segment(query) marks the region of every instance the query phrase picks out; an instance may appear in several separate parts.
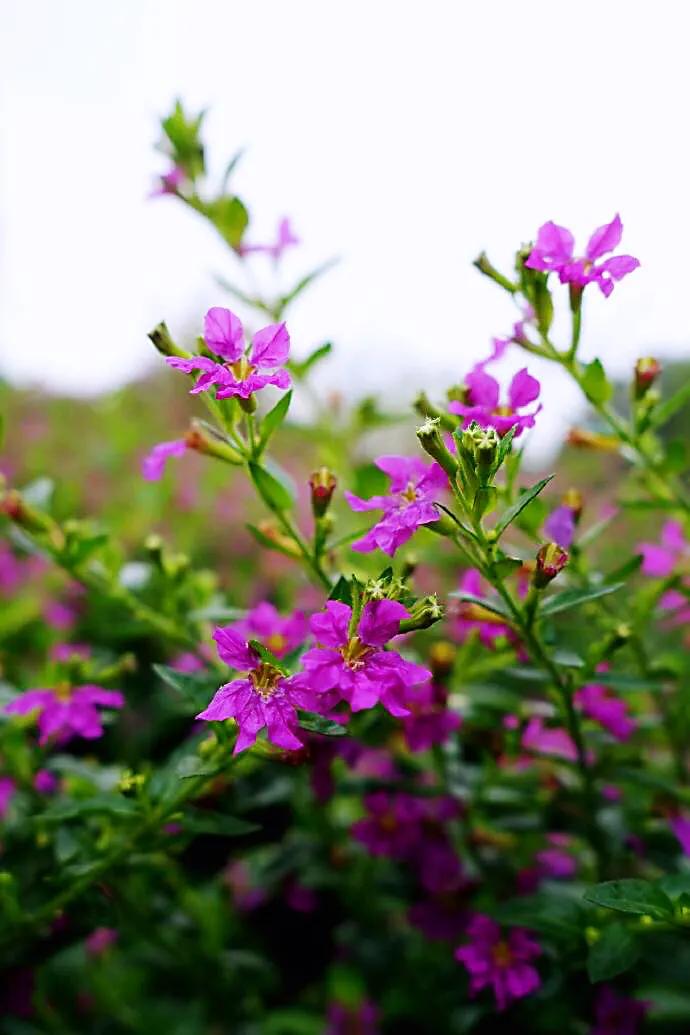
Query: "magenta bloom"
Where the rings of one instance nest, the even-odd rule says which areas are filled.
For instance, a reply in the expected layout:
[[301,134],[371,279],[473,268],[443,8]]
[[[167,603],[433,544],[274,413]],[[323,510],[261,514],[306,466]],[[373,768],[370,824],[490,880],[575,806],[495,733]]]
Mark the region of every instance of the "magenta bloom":
[[533,427],[541,406],[530,412],[520,412],[539,397],[541,384],[523,368],[513,376],[508,389],[508,397],[505,403],[500,402],[500,383],[485,370],[486,366],[500,358],[509,343],[500,339],[494,339],[492,353],[488,358],[476,364],[465,378],[467,393],[465,402],[453,401],[449,403],[449,411],[463,417],[463,427],[467,428],[473,421],[485,428],[493,427],[500,436],[504,436],[511,428],[515,427],[515,437],[519,436],[525,429]]
[[5,706],[5,711],[10,714],[26,715],[34,712],[38,713],[39,744],[44,745],[53,736],[58,743],[64,743],[74,736],[90,739],[97,739],[103,734],[103,727],[98,707],[120,709],[124,704],[124,697],[120,692],[108,690],[92,684],[70,687],[67,683],[51,689],[34,689],[26,691]]
[[284,218],[279,221],[275,241],[270,244],[240,244],[238,251],[241,257],[252,253],[264,253],[272,257],[275,261],[279,261],[286,249],[300,243],[300,239],[294,235],[289,218]]
[[347,491],[343,493],[351,508],[356,512],[384,510],[383,516],[363,538],[352,544],[352,548],[360,552],[370,552],[378,548],[390,556],[409,539],[420,526],[439,520],[439,512],[434,503],[440,492],[447,487],[447,478],[441,467],[435,462],[428,466],[422,459],[392,455],[379,457],[374,463],[391,479],[389,495],[375,496],[365,500]]
[[314,615],[310,621],[311,632],[322,646],[310,649],[301,657],[306,681],[316,692],[337,691],[339,697],[347,701],[354,712],[370,708],[380,702],[395,717],[410,715],[408,700],[409,689],[431,678],[428,670],[401,657],[397,652],[384,650],[384,645],[399,632],[400,621],[410,615],[398,601],[378,600],[365,604],[356,629],[351,633],[349,629],[352,616],[352,607],[338,601],[329,601],[324,612]]
[[684,536],[683,528],[680,522],[671,520],[664,523],[661,534],[661,544],[643,542],[638,545],[637,550],[643,556],[642,572],[646,575],[658,578],[665,578],[671,575],[683,559],[688,557],[688,543]]
[[570,548],[574,539],[576,523],[574,509],[568,506],[562,505],[553,510],[544,524],[544,534],[548,540],[566,549]]
[[551,222],[547,222],[539,229],[536,243],[525,263],[525,267],[546,272],[557,272],[561,281],[582,288],[594,281],[607,298],[613,290],[616,282],[621,280],[640,265],[637,259],[628,255],[614,256],[601,262],[597,262],[617,247],[622,237],[623,227],[620,217],[616,215],[611,222],[598,228],[589,239],[583,258],[574,257],[574,238],[570,231]]
[[9,804],[16,790],[16,785],[13,779],[3,775],[0,779],[0,819],[5,817],[9,808]]
[[355,823],[351,829],[353,836],[367,847],[372,855],[396,858],[405,858],[415,846],[420,836],[420,825],[423,818],[423,807],[419,799],[404,793],[389,793],[385,791],[378,791],[365,797],[364,804],[369,816]]
[[637,728],[635,721],[629,717],[626,703],[612,693],[606,686],[599,684],[589,684],[581,688],[575,695],[575,702],[585,715],[597,722],[614,737],[621,741],[627,741]]
[[172,457],[181,457],[187,450],[186,440],[173,440],[159,443],[144,457],[141,467],[143,477],[149,481],[157,481],[162,477],[168,459]]
[[[508,642],[516,643],[515,632],[493,612],[475,603],[464,601],[457,602],[453,604],[452,621],[452,633],[463,644],[474,631],[483,645],[490,649],[495,649],[502,643]],[[475,569],[467,569],[460,578],[459,589],[464,593],[478,597],[485,597],[485,588],[480,572]]]
[[276,746],[290,750],[302,749],[304,743],[297,734],[298,728],[297,708],[317,710],[318,689],[306,684],[302,676],[286,676],[277,668],[261,659],[257,651],[231,627],[216,628],[213,635],[221,659],[232,668],[244,673],[243,677],[220,687],[206,709],[197,715],[198,719],[220,721],[230,718],[236,719],[239,731],[234,750],[235,755],[253,745],[260,730],[266,728],[268,741]]
[[23,566],[7,543],[0,541],[0,594],[7,595],[11,592],[21,583],[23,576]]
[[221,399],[232,397],[246,399],[269,384],[284,390],[290,386],[290,376],[284,366],[289,354],[290,340],[285,323],[270,325],[255,333],[249,353],[245,353],[244,330],[240,319],[228,309],[215,306],[206,313],[204,325],[204,338],[207,349],[216,357],[197,356],[187,359],[174,356],[165,358],[169,365],[186,373],[198,370],[202,372],[191,392],[195,394],[217,386],[216,398]]
[[106,953],[108,949],[114,945],[118,939],[118,934],[117,930],[107,927],[98,927],[90,934],[86,940],[86,949],[89,955],[94,958],[101,956]]
[[183,168],[179,166],[173,166],[169,171],[161,175],[157,185],[149,194],[149,198],[151,198],[178,193],[179,189],[186,179],[186,174]]
[[604,985],[599,989],[595,1010],[595,1024],[590,1030],[590,1035],[636,1035],[650,1004],[645,1001],[636,1000],[619,994],[612,986]]
[[413,752],[426,751],[434,745],[445,743],[451,734],[461,726],[461,718],[457,713],[449,711],[447,707],[447,694],[442,686],[430,681],[409,689],[406,702],[410,715],[402,719],[404,736],[409,750]]
[[328,1025],[323,1035],[378,1035],[379,1031],[378,1020],[378,1011],[373,1003],[365,1000],[357,1006],[345,1005],[338,1002],[331,1003],[328,1009],[327,1019]]
[[504,938],[498,925],[486,915],[477,914],[466,931],[471,942],[456,949],[455,956],[466,968],[470,976],[470,992],[472,996],[487,986],[492,986],[498,1009],[503,1010],[513,1001],[531,994],[539,988],[541,983],[538,972],[529,961],[541,954],[541,946],[524,930],[515,927]]
[[285,617],[281,616],[273,604],[265,601],[258,604],[248,612],[245,618],[233,624],[231,628],[245,638],[258,640],[277,657],[281,658],[303,644],[309,633],[308,621],[303,611],[297,611]]
[[684,854],[690,857],[690,817],[679,814],[671,819],[669,823],[672,831],[679,843]]
[[34,789],[40,794],[49,795],[55,792],[58,786],[58,780],[55,774],[46,769],[41,769],[36,774],[33,781]]
[[576,745],[566,730],[562,728],[545,728],[541,718],[533,717],[529,722],[522,735],[521,742],[523,748],[530,751],[562,758],[574,762],[577,758]]

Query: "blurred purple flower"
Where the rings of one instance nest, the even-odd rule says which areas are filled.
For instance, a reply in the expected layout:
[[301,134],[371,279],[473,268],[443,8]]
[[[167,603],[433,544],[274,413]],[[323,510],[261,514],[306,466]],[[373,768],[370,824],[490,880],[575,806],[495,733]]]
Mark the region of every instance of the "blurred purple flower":
[[589,1035],[637,1035],[639,1025],[643,1020],[650,1003],[621,995],[611,986],[603,985],[598,992],[595,1010],[595,1024],[590,1030]]
[[64,743],[74,736],[90,739],[97,739],[103,734],[103,727],[98,707],[118,709],[124,707],[124,697],[120,692],[108,690],[93,684],[72,687],[68,684],[62,684],[55,688],[28,690],[7,704],[4,709],[7,714],[27,715],[34,712],[38,714],[39,744],[44,745],[53,737],[59,743]]
[[309,623],[303,611],[296,611],[285,617],[281,616],[273,604],[264,600],[251,609],[244,618],[234,623],[231,627],[234,631],[245,638],[258,640],[277,657],[281,658],[303,644],[309,633]]
[[529,961],[541,954],[541,946],[524,930],[514,927],[504,938],[498,925],[488,916],[478,914],[472,920],[467,931],[470,942],[456,950],[455,956],[466,968],[470,976],[470,992],[472,996],[487,986],[492,986],[498,1009],[503,1010],[513,1001],[531,994],[540,987],[541,982],[538,972]]
[[574,538],[576,523],[576,513],[570,506],[562,505],[553,510],[545,522],[543,528],[544,533],[547,539],[566,549],[570,548]]
[[549,728],[545,727],[542,719],[534,716],[529,722],[522,734],[521,744],[524,749],[538,753],[550,755],[572,761],[577,760],[577,750],[574,742],[566,730],[562,728],[553,727]]
[[270,244],[239,244],[238,252],[242,257],[254,253],[263,253],[269,255],[277,262],[281,259],[284,251],[288,248],[299,244],[301,240],[294,234],[289,218],[284,218],[279,221],[275,241]]
[[447,693],[441,685],[429,681],[409,689],[406,700],[410,714],[402,719],[403,731],[409,751],[418,752],[426,751],[434,745],[445,743],[453,732],[461,726],[461,717],[447,708]]
[[168,459],[172,457],[181,457],[187,450],[187,442],[183,439],[162,442],[158,444],[144,457],[141,467],[143,478],[149,481],[157,481],[162,477]]

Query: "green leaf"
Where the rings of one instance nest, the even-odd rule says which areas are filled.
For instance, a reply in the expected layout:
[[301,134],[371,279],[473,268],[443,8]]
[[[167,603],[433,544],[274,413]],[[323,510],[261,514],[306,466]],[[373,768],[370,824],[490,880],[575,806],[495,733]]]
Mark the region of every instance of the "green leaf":
[[688,380],[669,398],[658,406],[651,414],[650,425],[653,427],[657,427],[665,423],[687,404],[690,403],[690,380]]
[[599,359],[595,359],[585,367],[582,373],[581,384],[582,388],[589,400],[595,404],[602,404],[607,402],[611,397],[613,393],[613,386],[607,379],[604,369]]
[[344,736],[347,732],[346,728],[336,722],[329,720],[318,714],[304,711],[300,711],[299,716],[299,723],[301,727],[311,732],[317,733],[329,736]]
[[153,669],[160,678],[184,698],[195,712],[204,707],[218,688],[219,678],[211,673],[182,673],[168,666],[154,663]]
[[329,355],[332,351],[333,346],[330,342],[326,342],[311,352],[305,359],[300,361],[292,360],[286,364],[288,368],[298,380],[302,380],[310,371],[314,366]]
[[449,596],[464,602],[476,604],[489,611],[505,619],[510,617],[502,602],[495,600],[490,600],[460,591],[452,591]]
[[605,578],[606,583],[622,582],[639,570],[643,562],[643,555],[636,554],[617,568],[608,573]]
[[572,939],[581,937],[584,921],[583,910],[577,901],[562,894],[544,891],[507,901],[496,908],[493,913],[494,917],[503,924],[528,927],[556,938]]
[[339,258],[333,258],[323,263],[311,272],[305,276],[285,295],[281,299],[281,304],[283,309],[293,301],[309,286],[317,279],[339,262]]
[[243,156],[245,151],[241,149],[235,153],[228,163],[224,172],[221,182],[221,193],[225,194],[229,180]]
[[250,647],[257,653],[263,662],[283,672],[287,672],[282,663],[266,646],[256,639],[250,639],[248,642]]
[[232,816],[187,806],[181,821],[185,832],[210,834],[233,837],[253,833],[260,829],[260,825]]
[[566,590],[550,598],[543,603],[540,612],[542,616],[550,616],[585,604],[618,591],[624,587],[625,583],[620,582],[582,589],[576,589]]
[[503,556],[492,563],[491,567],[493,574],[497,577],[502,579],[512,574],[522,567],[523,562],[520,559],[507,556]]
[[293,502],[293,495],[282,481],[280,481],[264,467],[254,462],[249,462],[249,468],[252,479],[259,494],[267,506],[274,512],[283,512],[292,508]]
[[496,472],[500,468],[509,452],[518,427],[518,425],[513,425],[501,440],[498,450],[495,465]]
[[551,475],[538,482],[530,488],[524,491],[517,501],[503,513],[493,530],[497,538],[500,537],[509,526],[529,504],[530,502],[538,496],[549,482],[553,479],[554,475]]
[[118,794],[113,794],[102,793],[86,798],[67,801],[57,801],[49,805],[41,815],[41,821],[58,822],[90,815],[130,816],[139,812],[139,804],[131,798],[126,798]]
[[585,893],[584,898],[587,902],[613,910],[634,915],[648,915],[655,919],[669,919],[673,914],[673,907],[669,898],[656,884],[640,879],[622,879],[596,884]]
[[266,448],[272,436],[284,420],[287,414],[291,403],[292,395],[292,391],[288,391],[276,404],[261,420],[261,432],[258,447],[258,455],[260,455]]
[[269,537],[257,527],[247,522],[245,526],[257,542],[264,547],[294,558],[294,553]]
[[207,216],[227,243],[235,250],[240,244],[249,221],[248,211],[243,203],[238,197],[225,195],[205,204],[204,211]]
[[590,947],[587,963],[588,974],[591,982],[595,983],[612,979],[634,965],[639,957],[639,947],[636,939],[628,927],[622,923],[614,922],[604,929],[599,939]]
[[341,575],[331,591],[328,598],[329,601],[339,601],[345,603],[350,607],[352,604],[352,590],[350,582],[346,577]]

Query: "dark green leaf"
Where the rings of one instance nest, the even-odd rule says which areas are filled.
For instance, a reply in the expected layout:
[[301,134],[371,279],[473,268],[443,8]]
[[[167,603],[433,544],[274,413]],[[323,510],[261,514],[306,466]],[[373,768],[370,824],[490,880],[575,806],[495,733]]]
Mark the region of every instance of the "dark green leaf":
[[621,879],[598,884],[589,889],[584,896],[587,902],[617,911],[637,915],[648,915],[656,919],[667,919],[673,915],[673,906],[667,895],[656,884],[640,879]]
[[497,538],[503,533],[533,499],[538,496],[554,476],[550,475],[523,492],[516,502],[503,513],[493,530]]
[[233,837],[253,833],[260,829],[260,825],[232,816],[191,807],[187,807],[182,818],[181,823],[185,832],[211,834]]
[[582,589],[576,589],[566,590],[546,600],[543,604],[540,612],[542,616],[549,616],[577,607],[582,606],[590,602],[618,591],[624,587],[624,583],[620,582]]
[[329,601],[339,601],[345,603],[350,607],[352,604],[352,590],[350,582],[346,577],[341,575],[331,591],[328,598]]
[[280,481],[264,467],[250,461],[249,468],[252,479],[259,494],[268,507],[274,512],[283,512],[292,508],[293,502],[293,495],[282,481]]
[[587,963],[588,974],[591,982],[595,983],[611,979],[622,973],[634,965],[639,956],[638,942],[628,927],[622,923],[615,922],[611,924],[603,930],[599,939],[590,947]]
[[651,426],[656,427],[661,426],[669,420],[680,410],[690,402],[690,380],[688,380],[669,398],[656,407],[651,416]]
[[523,563],[520,559],[504,556],[492,563],[491,568],[494,575],[501,579],[511,575],[521,568]]
[[595,359],[584,368],[581,382],[582,388],[589,400],[595,404],[602,404],[607,402],[611,397],[613,393],[613,387],[606,377],[604,369],[599,359]]
[[301,711],[299,714],[299,723],[301,727],[311,732],[317,733],[329,736],[344,736],[347,732],[345,727],[316,713]]
[[220,681],[219,677],[211,673],[183,673],[164,665],[154,664],[152,667],[158,676],[184,698],[189,704],[192,711],[197,712],[205,706],[218,688]]
[[249,639],[249,645],[259,656],[263,662],[281,671],[285,671],[283,664],[266,646],[256,639]]
[[204,205],[204,212],[227,243],[235,250],[240,244],[249,221],[249,217],[246,207],[238,197],[225,195],[218,198]]
[[115,793],[110,794],[104,793],[85,798],[68,801],[58,801],[51,803],[41,815],[41,821],[58,822],[90,815],[97,815],[130,816],[139,812],[138,803],[132,799],[124,797]]
[[284,420],[287,414],[291,403],[292,395],[292,390],[281,397],[274,407],[261,419],[261,430],[257,453],[261,454],[267,446],[271,437]]

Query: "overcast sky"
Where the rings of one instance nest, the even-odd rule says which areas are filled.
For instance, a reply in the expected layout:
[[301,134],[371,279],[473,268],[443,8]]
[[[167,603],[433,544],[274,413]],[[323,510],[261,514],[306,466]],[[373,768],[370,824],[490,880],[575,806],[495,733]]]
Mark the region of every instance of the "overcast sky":
[[[484,246],[500,264],[549,217],[572,227],[579,241],[619,210],[625,223],[624,245],[643,265],[606,300],[590,292],[584,345],[621,371],[649,348],[688,355],[688,265],[690,165],[687,112],[690,82],[687,7],[679,2],[458,2],[387,0],[234,0],[3,0],[1,17],[0,371],[18,382],[41,381],[57,388],[86,393],[124,381],[154,361],[145,332],[162,317],[179,330],[225,299],[213,283],[213,274],[237,275],[236,267],[207,226],[172,200],[146,201],[154,175],[165,163],[153,153],[158,118],[179,94],[191,108],[208,106],[207,147],[216,170],[238,146],[248,150],[235,182],[252,209],[258,237],[269,236],[278,217],[288,213],[304,243],[288,262],[288,279],[335,253],[343,262],[296,309],[290,324],[296,355],[329,338],[338,348],[325,381],[353,392],[389,384],[409,394],[412,378],[433,388],[457,379],[514,320],[510,303],[471,268],[471,260]],[[554,431],[572,416],[570,390],[549,378],[544,428]],[[256,258],[256,278],[271,271]]]

